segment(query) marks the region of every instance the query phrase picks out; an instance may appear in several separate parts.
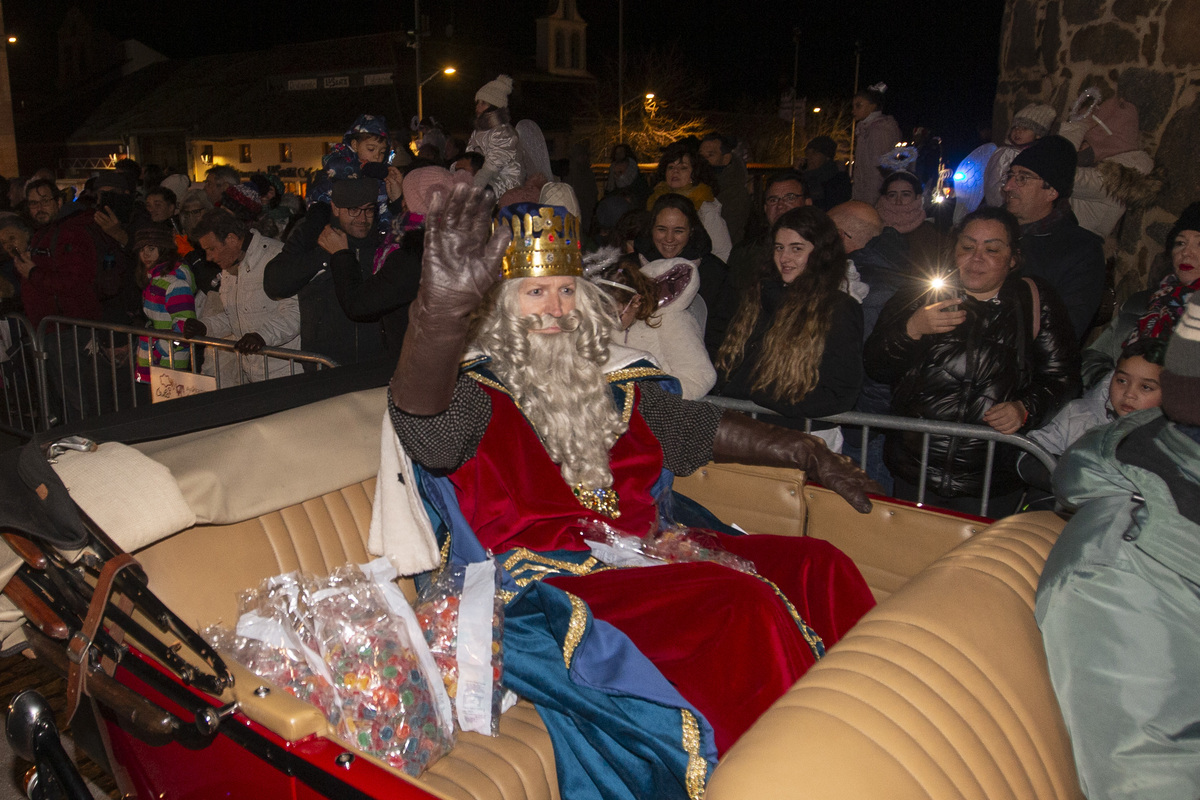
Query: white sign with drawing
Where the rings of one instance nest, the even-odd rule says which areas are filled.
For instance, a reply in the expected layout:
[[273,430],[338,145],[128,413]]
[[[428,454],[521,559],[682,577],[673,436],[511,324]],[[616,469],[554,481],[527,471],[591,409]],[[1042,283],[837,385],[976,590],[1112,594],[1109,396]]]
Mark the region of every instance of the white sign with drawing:
[[214,390],[217,388],[216,378],[186,371],[169,369],[151,365],[150,370],[152,393],[152,402],[157,403]]

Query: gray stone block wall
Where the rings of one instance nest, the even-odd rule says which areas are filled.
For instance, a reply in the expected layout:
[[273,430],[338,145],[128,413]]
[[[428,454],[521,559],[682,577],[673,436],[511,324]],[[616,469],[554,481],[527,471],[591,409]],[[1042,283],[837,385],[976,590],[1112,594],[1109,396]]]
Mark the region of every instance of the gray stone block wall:
[[998,141],[1002,141],[1014,113],[1029,102],[1046,102],[1064,115],[1084,89],[1097,85],[1108,99],[1115,93],[1138,107],[1144,145],[1167,184],[1156,200],[1142,209],[1129,209],[1114,238],[1117,261],[1115,277],[1118,302],[1144,286],[1163,250],[1162,237],[1184,207],[1200,197],[1200,0],[1007,0],[999,61],[1000,71],[992,126]]

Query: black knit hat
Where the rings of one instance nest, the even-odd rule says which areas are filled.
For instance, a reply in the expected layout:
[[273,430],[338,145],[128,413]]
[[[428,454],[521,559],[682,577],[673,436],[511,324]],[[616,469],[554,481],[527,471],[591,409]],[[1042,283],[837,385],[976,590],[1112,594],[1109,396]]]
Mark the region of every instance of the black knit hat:
[[1017,155],[1012,162],[1011,167],[1025,167],[1036,174],[1058,192],[1060,199],[1068,199],[1072,193],[1079,156],[1071,142],[1061,136],[1051,135],[1037,140]]
[[1165,246],[1168,251],[1172,249],[1175,238],[1183,231],[1188,230],[1200,232],[1200,202],[1195,202],[1188,206],[1180,216],[1166,238],[1165,242]]
[[1172,421],[1188,425],[1200,426],[1200,293],[1193,293],[1173,329],[1160,376],[1163,412]]

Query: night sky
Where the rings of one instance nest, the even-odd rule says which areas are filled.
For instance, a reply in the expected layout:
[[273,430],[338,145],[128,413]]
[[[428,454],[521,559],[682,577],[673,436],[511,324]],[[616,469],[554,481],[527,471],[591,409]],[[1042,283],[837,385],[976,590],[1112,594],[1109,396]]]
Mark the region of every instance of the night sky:
[[[626,53],[671,48],[708,82],[708,107],[732,112],[748,103],[769,101],[791,82],[794,56],[793,29],[800,28],[799,89],[812,103],[827,106],[850,97],[854,83],[855,41],[862,42],[860,86],[884,80],[889,86],[889,108],[904,128],[924,123],[945,137],[949,150],[963,154],[976,144],[976,126],[990,119],[996,81],[1003,0],[924,1],[830,0],[818,3],[762,0],[662,2],[628,0],[625,5]],[[173,58],[265,48],[277,42],[297,42],[411,28],[413,10],[409,2],[263,2],[259,0],[211,0],[195,1],[94,0],[80,4],[119,39],[135,38]],[[66,0],[4,0],[5,28],[21,40],[9,50],[15,92],[52,89],[57,55],[55,33],[71,3]],[[532,42],[533,19],[545,12],[549,0],[513,0],[484,3],[477,0],[423,0],[422,9],[435,36],[444,37],[453,25],[453,40],[468,43],[479,34],[492,41]],[[588,23],[588,68],[596,75],[608,75],[617,50],[617,0],[577,0],[578,11]]]

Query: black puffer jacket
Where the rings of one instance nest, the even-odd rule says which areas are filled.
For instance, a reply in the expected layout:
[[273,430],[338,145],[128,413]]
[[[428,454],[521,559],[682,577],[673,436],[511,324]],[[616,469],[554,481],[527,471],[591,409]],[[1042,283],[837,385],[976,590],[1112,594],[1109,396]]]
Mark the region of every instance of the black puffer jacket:
[[[1011,275],[994,299],[982,302],[963,295],[967,320],[954,331],[913,340],[906,333],[906,321],[921,306],[931,301],[922,285],[901,289],[885,306],[863,352],[867,374],[893,387],[893,413],[902,416],[983,425],[983,414],[996,403],[1020,400],[1030,414],[1022,431],[1036,429],[1077,393],[1079,382],[1079,350],[1065,306],[1044,281],[1035,278],[1040,297],[1040,331],[1034,340],[1032,318],[1033,296],[1026,281]],[[928,488],[943,496],[979,496],[983,486],[987,441],[934,435],[930,441]],[[888,434],[884,458],[891,472],[914,484],[919,478],[922,433]],[[1017,486],[1013,448],[998,447],[992,492],[1007,492]]]

